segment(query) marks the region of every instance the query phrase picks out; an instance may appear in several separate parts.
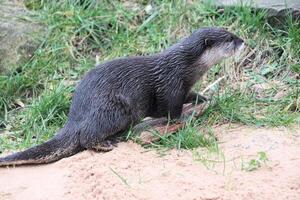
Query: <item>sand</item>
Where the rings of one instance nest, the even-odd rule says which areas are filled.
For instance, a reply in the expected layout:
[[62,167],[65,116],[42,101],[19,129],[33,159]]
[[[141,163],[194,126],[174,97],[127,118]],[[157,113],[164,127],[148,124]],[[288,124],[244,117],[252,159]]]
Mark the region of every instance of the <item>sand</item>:
[[[76,155],[48,165],[11,168],[0,168],[0,199],[11,200],[19,199],[42,200],[53,199],[57,200],[80,199],[137,199],[142,200],[155,199],[170,199],[175,200],[179,199],[212,200],[242,200],[256,199],[255,200],[281,199],[300,200],[300,129],[275,128],[271,129],[247,127],[238,125],[216,127],[220,150],[219,154],[209,152],[201,147],[192,151],[182,150],[171,150],[162,155],[153,150],[146,149],[132,142],[120,143],[116,149],[106,153],[98,153],[90,151],[85,151]],[[261,159],[260,166],[252,171],[243,170],[248,164],[251,159],[259,160],[258,152],[265,152],[268,160],[264,163]]]

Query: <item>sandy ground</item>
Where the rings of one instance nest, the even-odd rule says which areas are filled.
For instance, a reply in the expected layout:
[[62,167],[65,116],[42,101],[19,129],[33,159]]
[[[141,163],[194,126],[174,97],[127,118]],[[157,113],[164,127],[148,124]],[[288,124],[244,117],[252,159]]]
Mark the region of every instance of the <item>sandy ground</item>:
[[[6,169],[0,168],[0,200],[20,199],[41,200],[54,199],[58,200],[63,199],[135,199],[144,200],[149,199],[220,200],[227,199],[248,200],[253,199],[258,200],[279,199],[300,200],[300,128],[290,129],[259,129],[235,125],[230,127],[224,126],[215,128],[220,142],[220,154],[212,154],[203,149],[199,149],[192,151],[181,151],[173,150],[162,156],[156,152],[147,150],[132,142],[121,143],[113,151],[105,153],[98,153],[86,151],[74,156],[49,165],[28,167],[22,167]],[[242,166],[246,166],[251,159],[258,159],[257,153],[262,151],[266,153],[268,160],[257,169],[253,171],[242,170]]]

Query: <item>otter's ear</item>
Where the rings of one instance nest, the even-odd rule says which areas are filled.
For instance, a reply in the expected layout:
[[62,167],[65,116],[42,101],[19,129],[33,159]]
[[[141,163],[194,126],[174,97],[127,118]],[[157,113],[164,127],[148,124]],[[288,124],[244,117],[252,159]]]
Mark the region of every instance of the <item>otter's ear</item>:
[[211,47],[213,45],[213,41],[207,38],[204,40],[205,47],[206,46],[207,47]]

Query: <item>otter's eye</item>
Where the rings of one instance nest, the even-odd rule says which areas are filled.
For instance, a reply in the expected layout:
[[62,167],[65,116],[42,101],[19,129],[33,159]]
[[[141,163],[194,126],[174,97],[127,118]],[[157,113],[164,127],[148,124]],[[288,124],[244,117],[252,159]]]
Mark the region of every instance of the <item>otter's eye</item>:
[[232,42],[234,39],[235,38],[231,35],[229,36],[225,39],[225,42]]
[[205,45],[208,46],[212,46],[212,42],[213,44],[212,40],[206,38],[204,41]]

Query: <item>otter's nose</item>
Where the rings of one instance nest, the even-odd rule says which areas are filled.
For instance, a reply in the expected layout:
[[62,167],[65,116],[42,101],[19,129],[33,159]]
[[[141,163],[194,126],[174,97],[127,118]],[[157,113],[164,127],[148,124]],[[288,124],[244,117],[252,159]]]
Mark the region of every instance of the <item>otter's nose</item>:
[[234,42],[237,47],[243,44],[244,42],[245,41],[240,38],[238,38],[234,40]]

